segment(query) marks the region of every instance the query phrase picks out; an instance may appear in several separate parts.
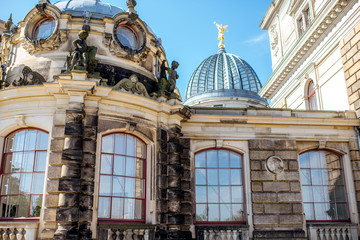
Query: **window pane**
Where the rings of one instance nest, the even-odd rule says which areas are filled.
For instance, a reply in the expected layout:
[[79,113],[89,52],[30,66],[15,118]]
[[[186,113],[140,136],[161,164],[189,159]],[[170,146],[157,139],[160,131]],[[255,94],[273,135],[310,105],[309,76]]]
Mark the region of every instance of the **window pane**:
[[114,176],[113,179],[113,192],[112,196],[124,197],[125,189],[125,178],[123,177],[118,177]]
[[125,200],[124,215],[124,219],[134,219],[135,205],[135,199],[131,199],[127,198]]
[[228,168],[229,166],[229,152],[227,151],[220,150],[219,153],[219,167],[222,168]]
[[233,168],[241,168],[241,156],[238,154],[231,152],[230,153],[230,167]]
[[44,181],[44,173],[34,173],[33,176],[32,190],[32,194],[41,194],[43,193]]
[[219,213],[219,204],[209,204],[208,207],[209,208],[208,213],[209,216],[208,217],[209,219],[207,220],[212,221],[218,221],[220,220]]
[[37,130],[27,130],[26,136],[25,137],[25,141],[24,150],[35,150],[36,140]]
[[208,202],[213,203],[219,203],[219,187],[215,186],[210,186],[207,188],[208,192]]
[[234,185],[241,185],[241,173],[240,169],[231,169],[231,184]]
[[136,167],[135,169],[136,163],[136,158],[130,157],[126,157],[126,176],[135,177],[136,171]]
[[235,186],[237,187],[231,187],[232,195],[232,202],[235,203],[242,203],[243,201],[243,192],[242,187],[241,187]]
[[39,217],[40,215],[41,208],[42,204],[42,195],[31,195],[31,199],[30,212],[30,216],[33,217]]
[[0,214],[1,212],[0,216],[2,217],[6,217],[7,201],[8,198],[6,197],[1,197],[0,204]]
[[18,193],[23,194],[30,194],[32,177],[32,173],[23,173],[22,175],[21,173],[20,188],[20,192]]
[[40,23],[37,27],[36,31],[35,36],[34,36],[36,40],[39,40],[48,38],[53,32],[55,28],[55,23],[54,19],[49,19]]
[[232,216],[231,204],[221,204],[220,207],[220,220],[223,221],[232,221],[232,217],[231,214]]
[[309,153],[304,153],[300,155],[299,158],[300,164],[300,168],[310,168],[310,164]]
[[112,174],[117,175],[125,176],[125,158],[124,156],[114,155],[114,170],[113,168],[114,173]]
[[3,171],[5,172],[3,173],[9,173],[11,172],[12,164],[12,159],[13,155],[11,154],[6,154],[5,166]]
[[29,213],[29,207],[30,195],[19,195],[18,202],[18,208],[17,217],[28,217]]
[[142,158],[146,158],[146,148],[144,143],[139,140],[137,140],[136,147],[137,150],[135,151],[137,152],[136,155],[137,157]]
[[1,193],[2,195],[6,195],[8,194],[9,186],[10,176],[12,175],[2,175],[2,186]]
[[207,205],[205,204],[196,204],[196,221],[207,221]]
[[213,151],[208,151],[206,152],[207,160],[207,167],[210,168],[217,168],[218,166],[217,151],[215,151],[211,150]]
[[304,203],[304,210],[305,216],[307,220],[315,220],[314,209],[313,204],[311,203]]
[[303,202],[314,202],[313,195],[312,187],[310,186],[303,186],[302,190],[303,192]]
[[241,204],[232,204],[233,218],[234,221],[244,221],[244,216],[243,205]]
[[111,218],[116,219],[123,219],[124,200],[123,198],[112,198]]
[[335,189],[334,187],[330,193],[333,191],[334,191],[335,197],[335,201],[338,202],[346,202],[346,197],[345,188],[342,186],[336,186]]
[[315,203],[314,206],[316,220],[332,220],[332,219],[329,214],[330,213],[331,215],[332,211],[330,209],[330,204],[328,203]]
[[319,187],[315,186],[317,187],[312,187],[313,191],[314,202],[329,202],[329,195],[327,186],[321,186]]
[[15,135],[16,134],[13,134],[9,135],[6,139],[6,144],[4,152],[7,153],[11,152],[13,148],[13,142]]
[[144,180],[138,179],[136,179],[136,196],[134,197],[139,198],[145,198],[144,185]]
[[139,178],[143,178],[144,176],[144,161],[139,159],[136,159],[136,177]]
[[201,152],[203,153],[199,153],[195,155],[195,167],[199,167],[204,168],[206,167],[205,152]]
[[222,185],[230,185],[230,173],[229,169],[219,169],[219,184]]
[[44,132],[40,131],[37,131],[36,148],[36,150],[47,150],[48,148],[48,134]]
[[315,169],[317,170],[311,170],[311,173],[312,185],[326,185],[328,184],[327,175],[327,170],[319,170]]
[[143,205],[143,201],[141,200],[135,200],[135,214],[134,219],[142,219],[142,213]]
[[301,181],[302,185],[310,185],[311,183],[310,170],[306,169],[301,169]]
[[136,156],[136,139],[133,137],[129,135],[127,135],[126,151],[126,155],[131,156]]
[[46,163],[47,152],[45,151],[37,151],[36,153],[35,166],[34,171],[45,171]]
[[115,154],[120,154],[125,155],[126,139],[126,135],[120,134],[115,134]]
[[[113,155],[106,154],[102,154],[101,157],[101,173],[104,174],[112,174],[113,164],[113,158],[112,160]],[[114,170],[115,172],[115,169]]]
[[13,153],[12,163],[12,167],[11,172],[20,172],[22,163],[23,156],[23,152],[15,152],[17,153]]
[[127,197],[134,198],[135,196],[135,179],[133,178],[126,178],[125,183],[125,197]]
[[13,153],[15,151],[23,151],[24,147],[25,135],[26,130],[24,131],[20,131],[15,133],[14,142],[14,144],[12,149]]
[[16,217],[16,215],[18,207],[18,196],[9,196],[8,199],[9,199],[8,201],[7,212],[7,216],[5,217]]
[[195,176],[196,184],[201,185],[206,185],[206,169],[196,169],[195,172]]
[[338,204],[340,203],[336,204],[337,209],[338,219],[342,219],[345,220],[349,219],[348,211],[347,209],[347,205],[345,204]]
[[102,152],[105,153],[114,153],[114,135],[107,135],[109,136],[104,136],[102,139]]
[[102,176],[104,175],[100,176],[100,184],[99,195],[110,196],[111,196],[112,184],[112,177],[110,176]]
[[207,171],[208,177],[207,175],[208,179],[208,185],[217,185],[219,184],[218,179],[218,170],[216,169],[208,169]]
[[98,216],[100,218],[110,218],[110,197],[99,197],[99,201]]
[[201,203],[206,203],[207,201],[207,187],[198,186],[197,188],[196,186],[196,202]]
[[226,186],[227,187],[220,187],[220,203],[229,203],[231,202],[231,198],[230,187]]
[[29,151],[31,152],[24,152],[23,157],[21,172],[33,172],[33,168],[34,162],[35,152],[33,151]]
[[18,174],[14,174],[10,175],[9,194],[19,194],[20,180],[20,174],[16,173]]
[[342,170],[338,169],[340,170],[332,170],[332,176],[331,174],[332,180],[332,184],[337,185],[344,185]]

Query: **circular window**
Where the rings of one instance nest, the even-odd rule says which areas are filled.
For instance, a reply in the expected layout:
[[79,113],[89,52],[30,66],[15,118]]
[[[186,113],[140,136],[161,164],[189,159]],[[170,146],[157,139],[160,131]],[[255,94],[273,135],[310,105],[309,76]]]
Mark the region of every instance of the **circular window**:
[[139,47],[139,42],[137,36],[134,31],[130,28],[126,26],[122,25],[121,25],[117,28],[116,33],[117,39],[119,40],[122,45],[129,48],[133,50],[137,50]]
[[37,40],[46,39],[54,32],[56,24],[55,20],[52,18],[47,18],[39,21],[36,25],[34,29],[33,36],[33,40]]

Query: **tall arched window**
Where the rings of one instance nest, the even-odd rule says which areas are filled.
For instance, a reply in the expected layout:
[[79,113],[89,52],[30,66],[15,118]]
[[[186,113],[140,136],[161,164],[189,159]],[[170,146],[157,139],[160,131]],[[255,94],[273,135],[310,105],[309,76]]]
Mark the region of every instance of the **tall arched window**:
[[313,81],[310,81],[307,88],[307,101],[308,107],[307,105],[308,110],[317,110],[316,97],[316,92],[315,90]]
[[146,144],[132,135],[117,133],[104,136],[102,140],[100,175],[99,198],[99,204],[98,217],[101,219],[110,219],[128,221],[145,221],[145,189],[146,183],[145,179],[146,161]]
[[0,206],[1,217],[39,217],[42,204],[44,181],[44,177],[46,165],[46,161],[48,142],[48,134],[42,131],[34,129],[18,130],[10,135],[5,139],[4,153],[1,168],[1,208]]
[[222,149],[224,150],[208,150],[200,152],[195,155],[195,171],[196,193],[196,223],[237,222],[244,222],[245,220],[244,208],[242,163],[242,155],[228,150]]
[[349,218],[345,185],[341,159],[338,155],[328,151],[311,151],[299,155],[300,156],[301,177],[304,209],[306,220],[311,221],[315,221],[348,220]]

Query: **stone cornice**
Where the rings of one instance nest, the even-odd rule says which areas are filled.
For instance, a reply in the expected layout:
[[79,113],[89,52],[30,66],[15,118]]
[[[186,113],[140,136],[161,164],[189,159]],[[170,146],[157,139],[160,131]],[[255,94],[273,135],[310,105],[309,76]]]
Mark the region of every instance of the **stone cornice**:
[[263,29],[263,30],[268,29],[269,26],[271,21],[275,15],[274,14],[276,11],[279,5],[280,5],[278,0],[274,0],[270,5],[261,22],[259,26],[259,27]]
[[278,65],[269,79],[260,91],[259,95],[264,98],[271,99],[284,84],[295,70],[306,58],[311,52],[311,50],[315,48],[332,28],[337,24],[333,24],[341,19],[339,16],[343,14],[345,9],[350,7],[351,3],[355,4],[356,0],[337,0],[330,5],[326,6],[322,13],[314,19],[309,28],[304,32],[302,37],[298,39],[294,46],[288,50],[281,63]]

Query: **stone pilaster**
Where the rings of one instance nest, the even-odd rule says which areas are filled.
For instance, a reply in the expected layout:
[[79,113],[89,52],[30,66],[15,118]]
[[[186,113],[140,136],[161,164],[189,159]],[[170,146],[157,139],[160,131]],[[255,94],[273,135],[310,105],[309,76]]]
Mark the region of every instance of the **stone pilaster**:
[[[299,167],[297,156],[296,142],[291,140],[249,140],[251,174],[254,234],[254,239],[301,239],[305,237],[304,224],[304,217],[303,213]],[[271,156],[276,156],[281,158],[283,163],[284,170],[277,174],[272,173],[266,169],[266,160]],[[288,231],[283,231],[285,229]]]
[[181,139],[181,129],[177,127],[174,127],[169,130],[160,129],[158,132],[158,143],[159,147],[157,169],[158,167],[157,178],[158,193],[157,204],[157,222],[160,230],[157,234],[160,239],[191,239],[190,226],[192,222],[191,217],[191,209],[190,176],[189,139]]

